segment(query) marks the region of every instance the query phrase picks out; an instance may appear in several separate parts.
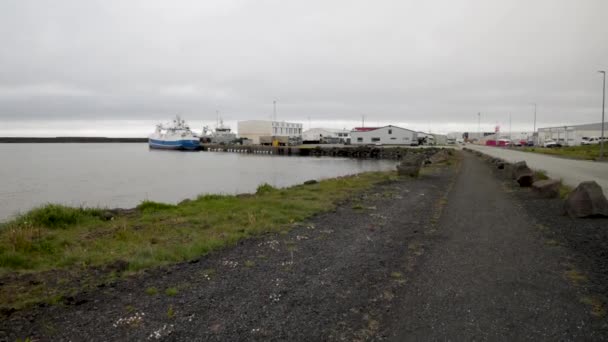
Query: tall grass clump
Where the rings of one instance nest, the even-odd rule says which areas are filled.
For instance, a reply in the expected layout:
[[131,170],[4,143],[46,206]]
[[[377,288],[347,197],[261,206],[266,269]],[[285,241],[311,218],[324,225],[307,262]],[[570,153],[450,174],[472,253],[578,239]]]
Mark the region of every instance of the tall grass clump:
[[139,204],[136,208],[138,210],[145,213],[153,213],[176,208],[176,205],[145,200]]
[[54,204],[49,204],[32,210],[27,213],[20,216],[15,220],[16,225],[25,226],[29,225],[43,227],[51,229],[64,229],[91,219],[98,219],[101,217],[102,209],[84,208],[75,208]]
[[263,183],[257,187],[256,192],[257,195],[261,195],[269,193],[271,193],[277,190],[276,188],[271,185],[267,183]]

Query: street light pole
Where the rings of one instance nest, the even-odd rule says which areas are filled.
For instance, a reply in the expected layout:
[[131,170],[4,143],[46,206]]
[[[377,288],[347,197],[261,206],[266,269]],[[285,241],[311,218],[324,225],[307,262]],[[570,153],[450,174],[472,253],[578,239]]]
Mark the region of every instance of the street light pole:
[[602,118],[601,131],[600,150],[599,159],[601,160],[603,159],[604,139],[604,126],[605,108],[605,104],[606,82],[606,71],[601,70],[603,71],[598,71],[598,72],[603,74],[603,82],[602,103]]
[[537,137],[536,130],[537,112],[537,105],[536,103],[532,103],[534,106],[534,116],[533,133],[533,142],[536,147],[538,138]]
[[276,121],[277,120],[276,113],[276,100],[274,100],[273,103],[273,121]]
[[478,114],[478,136],[477,141],[478,143],[481,138],[480,120],[480,116],[481,114],[479,111]]

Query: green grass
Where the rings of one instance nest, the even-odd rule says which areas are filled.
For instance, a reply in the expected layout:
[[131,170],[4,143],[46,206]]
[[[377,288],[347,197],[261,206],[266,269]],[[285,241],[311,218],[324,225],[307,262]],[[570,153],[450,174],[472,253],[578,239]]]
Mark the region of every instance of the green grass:
[[165,290],[165,294],[168,296],[174,296],[178,294],[178,289],[175,287],[170,287]]
[[[66,270],[76,278],[81,271],[93,267],[103,267],[121,261],[128,265],[126,272],[131,273],[144,269],[194,259],[217,249],[236,244],[239,240],[269,232],[286,231],[294,223],[319,213],[333,210],[338,203],[365,189],[394,177],[394,172],[375,172],[321,181],[315,184],[299,185],[279,190],[267,184],[259,186],[256,195],[237,196],[225,195],[203,195],[193,200],[177,205],[143,201],[134,213],[116,216],[111,220],[103,220],[104,209],[72,208],[53,204],[32,210],[0,226],[0,276],[23,274],[35,275],[54,270]],[[25,302],[38,301],[46,295],[48,284],[32,286],[26,283],[0,287],[0,303],[17,307],[22,306]],[[18,291],[24,296],[14,297],[10,291]]]
[[534,172],[534,177],[532,178],[536,181],[541,180],[548,180],[549,178],[546,173],[546,172],[542,170],[538,170]]
[[[592,145],[578,146],[555,148],[533,147],[526,147],[522,149],[523,151],[537,153],[560,156],[565,157],[576,159],[580,159],[593,160],[597,159],[599,155],[600,146],[599,145]],[[608,148],[608,144],[606,144],[605,148]]]
[[147,288],[145,292],[147,293],[145,294],[152,295],[150,296],[158,294],[158,289],[155,287],[150,287],[148,288]]

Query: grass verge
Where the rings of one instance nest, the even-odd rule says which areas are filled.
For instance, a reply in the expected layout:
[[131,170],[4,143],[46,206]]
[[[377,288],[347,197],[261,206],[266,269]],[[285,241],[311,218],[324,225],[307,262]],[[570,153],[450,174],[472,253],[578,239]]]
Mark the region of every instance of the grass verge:
[[576,146],[556,148],[532,147],[526,147],[521,149],[522,151],[552,155],[560,156],[575,159],[596,160],[599,156],[600,145],[585,145],[583,146]]
[[36,209],[0,226],[0,280],[7,284],[16,283],[22,275],[30,278],[40,273],[43,282],[27,280],[20,287],[10,286],[0,287],[0,303],[6,307],[19,308],[32,303],[48,300],[49,296],[57,297],[58,293],[45,287],[45,283],[52,283],[48,278],[48,272],[77,275],[84,269],[111,269],[112,265],[124,265],[120,271],[134,272],[143,269],[197,258],[217,249],[234,244],[241,239],[269,232],[277,232],[297,222],[319,213],[331,210],[354,193],[367,189],[378,183],[394,179],[395,172],[375,172],[321,181],[315,184],[299,185],[283,189],[277,189],[267,184],[261,185],[255,195],[204,195],[192,200],[176,205],[144,201],[131,214],[114,216],[110,221],[105,210],[97,209],[73,208],[56,205],[49,205]]

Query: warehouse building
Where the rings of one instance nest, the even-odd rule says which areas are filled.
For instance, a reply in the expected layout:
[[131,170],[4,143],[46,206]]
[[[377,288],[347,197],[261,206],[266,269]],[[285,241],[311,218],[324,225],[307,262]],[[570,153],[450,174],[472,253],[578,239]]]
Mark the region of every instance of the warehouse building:
[[311,128],[310,130],[304,131],[302,135],[303,143],[317,143],[340,144],[350,144],[350,131],[342,129],[316,128]]
[[303,124],[297,123],[280,121],[258,120],[249,120],[247,121],[239,121],[237,126],[239,137],[251,140],[252,144],[269,144],[274,141],[278,141],[282,144],[287,144],[289,140],[301,141]]
[[399,127],[389,125],[384,127],[362,127],[354,128],[351,132],[351,144],[356,145],[364,145],[368,144],[381,145],[418,145],[418,139],[417,132]]
[[[550,139],[564,146],[576,146],[580,145],[584,138],[597,138],[601,137],[601,131],[602,123],[595,123],[593,124],[569,125],[541,128],[538,129],[538,144],[542,145],[545,141]],[[607,124],[604,128],[608,128]]]

